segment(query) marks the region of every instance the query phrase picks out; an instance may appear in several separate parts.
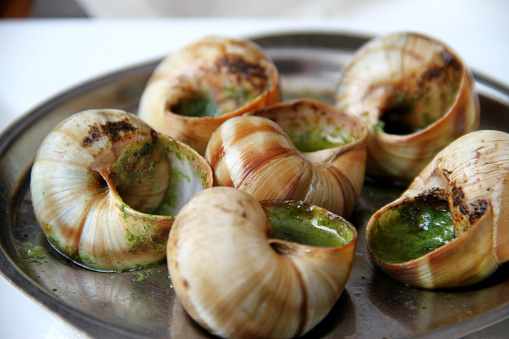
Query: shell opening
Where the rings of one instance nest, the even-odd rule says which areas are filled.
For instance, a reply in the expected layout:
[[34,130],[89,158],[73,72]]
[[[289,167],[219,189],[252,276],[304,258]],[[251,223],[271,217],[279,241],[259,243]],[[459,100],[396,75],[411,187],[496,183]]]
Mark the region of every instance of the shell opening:
[[377,127],[381,128],[386,133],[400,135],[410,134],[423,129],[435,121],[428,112],[416,112],[416,104],[419,98],[415,95],[409,95],[403,91],[396,91],[385,105],[386,107],[382,109],[382,115]]
[[421,257],[450,242],[455,236],[452,218],[448,202],[436,197],[424,197],[392,208],[383,213],[377,221],[369,238],[370,251],[379,259],[385,262],[396,263],[403,263]]
[[443,51],[436,55],[432,63],[428,65],[414,65],[415,69],[410,69],[402,76],[401,83],[384,86],[384,94],[379,107],[380,111],[380,119],[375,128],[390,134],[403,135],[415,133],[426,128],[438,120],[448,112],[458,94],[464,70],[459,61],[449,53]]
[[172,112],[183,116],[192,117],[198,117],[219,116],[226,113],[234,111],[248,104],[267,90],[270,86],[267,71],[262,65],[248,62],[239,56],[234,55],[230,55],[216,61],[216,63],[206,70],[202,70],[188,78],[179,80],[178,87],[183,87],[179,99],[173,100],[168,109]]
[[355,239],[355,234],[349,226],[348,222],[344,219],[327,211],[299,202],[287,202],[271,202],[270,204],[264,203],[262,205],[267,214],[271,227],[270,238],[283,240],[311,246],[332,247],[338,247],[349,243]]
[[290,139],[297,150],[306,153],[310,153],[335,148],[358,141],[362,137],[363,131],[357,124],[352,123],[352,119],[346,117],[332,106],[314,99],[296,99],[291,101],[287,101],[278,105],[255,111],[253,115],[265,117],[277,123],[283,129]]

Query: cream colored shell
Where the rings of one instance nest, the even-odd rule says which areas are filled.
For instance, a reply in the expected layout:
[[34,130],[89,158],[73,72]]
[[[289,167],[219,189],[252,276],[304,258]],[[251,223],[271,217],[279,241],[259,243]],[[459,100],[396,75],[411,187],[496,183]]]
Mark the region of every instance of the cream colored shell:
[[101,271],[131,270],[165,260],[167,235],[176,213],[196,193],[212,185],[212,172],[206,161],[187,145],[159,135],[140,119],[123,111],[106,109],[85,111],[73,115],[62,122],[50,132],[40,146],[32,167],[30,187],[32,203],[37,220],[51,245],[62,254],[82,266]]
[[[202,154],[213,131],[223,122],[232,117],[240,115],[250,110],[274,104],[280,100],[279,77],[276,67],[259,46],[248,40],[217,36],[206,36],[183,47],[163,60],[154,71],[146,86],[141,98],[138,112],[141,118],[158,131],[188,144]],[[198,95],[208,96],[221,108],[222,114],[217,116],[191,117],[178,114],[172,109],[179,103]],[[240,95],[231,96],[232,91]]]
[[[429,163],[438,152],[458,137],[478,129],[480,113],[479,99],[473,77],[463,60],[445,44],[431,37],[407,32],[402,32],[380,36],[369,41],[358,50],[343,71],[336,94],[335,105],[342,110],[362,118],[370,129],[366,174],[375,178],[388,179],[408,183]],[[406,125],[406,131],[401,130]]]
[[[182,304],[191,317],[207,330],[216,335],[229,338],[287,338],[299,336],[307,332],[323,319],[337,301],[345,286],[351,271],[355,252],[356,234],[355,228],[347,223],[354,238],[347,244],[337,247],[316,247],[270,238],[271,225],[261,204],[247,193],[231,187],[213,187],[196,195],[179,213],[171,230],[168,243],[168,267],[175,291]],[[316,207],[316,213],[329,213]],[[302,210],[313,209],[302,204]]]
[[381,260],[372,253],[376,264],[394,278],[406,284],[428,289],[447,288],[470,285],[481,281],[493,273],[499,265],[509,260],[509,229],[507,222],[509,215],[509,135],[503,132],[482,130],[470,133],[456,140],[439,153],[433,160],[416,178],[400,198],[382,208],[372,216],[367,226],[366,239],[369,249],[371,235],[375,228],[377,222],[385,212],[400,205],[431,196],[447,201],[451,212],[454,224],[455,239],[422,257],[400,264],[389,263]]
[[[302,200],[325,208],[347,218],[353,211],[362,191],[366,158],[367,136],[367,129],[357,118],[344,114],[331,106],[319,101],[303,99],[281,103],[267,108],[252,111],[247,115],[230,119],[221,125],[213,134],[207,147],[205,156],[214,171],[215,185],[236,187],[254,196],[257,200],[278,199]],[[350,138],[346,143],[329,148],[306,152],[302,152],[297,149],[289,135],[296,137],[305,136],[313,132],[321,136],[344,135]]]

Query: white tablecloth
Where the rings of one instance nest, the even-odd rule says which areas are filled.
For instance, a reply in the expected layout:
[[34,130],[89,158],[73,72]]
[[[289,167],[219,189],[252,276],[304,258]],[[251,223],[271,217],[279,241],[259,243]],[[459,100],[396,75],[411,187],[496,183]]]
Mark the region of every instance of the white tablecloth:
[[[312,32],[316,31],[356,33],[377,35],[394,31],[407,30],[422,32],[436,37],[446,42],[460,54],[474,70],[488,76],[505,85],[509,86],[509,19],[509,1],[465,1],[443,0],[439,1],[401,1],[373,2],[373,6],[360,12],[350,12],[336,18],[322,19],[162,19],[143,19],[103,20],[76,19],[0,21],[0,131],[7,129],[10,124],[38,105],[73,86],[107,73],[161,57],[196,38],[209,34],[219,34],[243,37],[278,32]],[[0,338],[81,338],[81,334],[44,309],[10,284],[4,277],[0,275]]]

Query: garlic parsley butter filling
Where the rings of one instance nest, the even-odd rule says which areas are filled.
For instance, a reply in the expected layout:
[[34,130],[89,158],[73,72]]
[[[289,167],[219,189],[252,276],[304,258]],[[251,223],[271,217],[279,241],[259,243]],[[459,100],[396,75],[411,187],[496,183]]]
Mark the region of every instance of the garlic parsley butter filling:
[[289,203],[276,202],[266,203],[261,202],[269,219],[272,229],[270,233],[270,238],[280,239],[305,245],[316,246],[342,246],[352,241],[355,235],[348,226],[346,221],[331,213],[318,209],[313,208],[299,202]]
[[387,211],[377,222],[370,239],[371,248],[374,254],[382,260],[394,263],[400,263],[419,258],[447,243],[453,239],[454,235],[453,221],[446,201],[440,200],[433,198],[427,198],[426,200],[420,199],[414,202],[397,207]]

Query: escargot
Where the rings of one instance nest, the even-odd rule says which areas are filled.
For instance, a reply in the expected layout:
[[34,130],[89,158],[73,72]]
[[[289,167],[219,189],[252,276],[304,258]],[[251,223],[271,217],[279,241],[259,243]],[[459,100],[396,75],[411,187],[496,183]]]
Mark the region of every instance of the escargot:
[[253,109],[274,104],[280,100],[279,76],[276,67],[260,47],[251,41],[220,36],[206,36],[183,47],[163,60],[154,71],[142,94],[138,110],[139,116],[156,130],[186,143],[197,150],[200,154],[204,152],[211,133],[224,121]]
[[173,139],[161,136],[136,116],[120,110],[106,109],[79,112],[64,120],[48,134],[38,149],[31,172],[30,189],[35,216],[50,244],[59,252],[81,266],[99,271],[119,271],[135,269],[160,262],[165,259],[167,238],[170,227],[177,212],[194,194],[213,185],[211,169],[206,160],[190,147]]
[[301,335],[309,331],[327,315],[342,293],[351,272],[357,237],[356,229],[343,218],[322,208],[297,201],[265,201],[259,202],[246,192],[230,187],[213,187],[197,194],[185,205],[177,216],[170,232],[168,243],[168,267],[176,295],[189,315],[199,324],[213,334],[230,338],[288,338]]
[[509,134],[499,131],[482,130],[470,133],[456,140],[439,153],[415,179],[401,197],[377,211],[369,220],[366,231],[366,242],[376,265],[400,282],[425,289],[452,288],[476,284],[491,275],[499,265],[509,260],[509,228],[507,224],[509,196]]
[[362,118],[369,127],[368,155],[366,173],[370,178],[397,181],[408,184],[433,158],[442,149],[458,137],[478,129],[480,116],[479,98],[473,77],[465,62],[449,47],[442,42],[421,34],[406,32],[388,34],[372,39],[355,52],[352,58],[342,72],[335,98],[335,105],[342,110]]
[[367,130],[363,123],[325,103],[310,99],[299,99],[252,111],[243,116],[230,119],[221,125],[212,135],[206,150],[205,156],[214,171],[215,185],[235,187],[247,192],[259,200],[277,199],[302,200],[325,208],[337,214],[347,217],[351,214],[359,198],[363,186],[367,143]]

